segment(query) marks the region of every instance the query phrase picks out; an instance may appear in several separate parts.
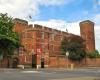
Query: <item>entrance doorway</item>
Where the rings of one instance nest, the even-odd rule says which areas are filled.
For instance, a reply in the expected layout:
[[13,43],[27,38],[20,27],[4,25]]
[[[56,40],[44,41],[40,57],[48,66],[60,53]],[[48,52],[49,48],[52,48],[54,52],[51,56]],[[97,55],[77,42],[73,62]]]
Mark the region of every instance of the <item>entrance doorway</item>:
[[17,67],[19,63],[19,59],[16,57],[14,57],[13,60],[12,64],[12,68],[17,68]]
[[32,68],[37,68],[37,54],[33,54],[32,57]]

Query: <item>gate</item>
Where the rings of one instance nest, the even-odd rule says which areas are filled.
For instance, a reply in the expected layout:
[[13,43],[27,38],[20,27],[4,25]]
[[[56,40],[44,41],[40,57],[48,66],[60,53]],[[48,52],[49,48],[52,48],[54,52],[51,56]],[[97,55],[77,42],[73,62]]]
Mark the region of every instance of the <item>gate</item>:
[[19,59],[16,57],[14,57],[12,63],[12,68],[17,68],[17,67],[19,63]]
[[37,68],[37,54],[33,54],[32,57],[32,68]]

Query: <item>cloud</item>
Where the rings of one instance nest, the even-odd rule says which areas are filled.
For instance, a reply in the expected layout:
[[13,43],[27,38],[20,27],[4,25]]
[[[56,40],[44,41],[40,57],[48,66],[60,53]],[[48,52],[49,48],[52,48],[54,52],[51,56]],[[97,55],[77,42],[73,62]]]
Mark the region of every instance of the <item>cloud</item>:
[[95,24],[100,24],[100,14],[96,14],[93,19],[94,21],[95,22],[97,23]]
[[[100,14],[95,14],[94,18],[93,16],[93,20],[95,23],[95,39],[96,41],[95,40],[97,50],[99,50],[100,52],[100,44],[99,46],[100,42]],[[99,0],[99,4],[100,2],[100,0]]]
[[95,25],[94,29],[95,27],[95,38],[96,42],[95,40],[97,50],[99,50],[100,52],[100,44],[99,46],[100,42],[100,25]]
[[52,20],[46,21],[38,21],[30,22],[30,24],[38,24],[48,27],[59,30],[66,31],[66,29],[67,29],[69,33],[74,33],[72,34],[80,35],[80,33],[79,22],[67,23],[66,21],[60,20],[50,19]]
[[95,11],[96,11],[100,10],[100,0],[93,0],[93,7]]
[[100,5],[100,0],[97,0],[98,5]]
[[[58,0],[60,1],[56,0],[39,0],[40,4],[48,6],[49,5],[60,5],[64,3],[66,1],[64,0]],[[42,2],[41,3],[41,1],[42,1]]]
[[39,9],[40,5],[49,6],[58,6],[62,5],[66,3],[67,4],[73,1],[74,0],[66,0],[68,1],[64,0],[58,0],[60,1],[56,0],[0,0],[0,12],[3,13],[8,13],[10,16],[15,17],[16,17],[24,19],[29,19],[30,14],[32,17],[33,17],[38,15],[39,13]]
[[39,0],[40,2],[40,4],[48,6],[49,5],[55,6],[56,5],[68,4],[76,0],[58,0],[60,1],[56,0]]
[[[59,30],[66,31],[66,29],[67,29],[69,33],[74,33],[72,34],[80,35],[80,31],[79,22],[81,21],[71,23],[65,22],[67,21],[59,20],[52,19],[48,21],[39,21],[29,22],[29,24],[38,24],[48,27]],[[100,44],[99,46],[100,42],[100,25],[95,24],[94,28],[95,30],[95,37],[96,49],[100,51]]]
[[38,12],[38,5],[36,0],[32,1],[34,0],[1,0],[0,3],[0,12],[5,13],[7,13],[11,16],[25,19],[26,18],[30,15],[34,15],[35,16]]

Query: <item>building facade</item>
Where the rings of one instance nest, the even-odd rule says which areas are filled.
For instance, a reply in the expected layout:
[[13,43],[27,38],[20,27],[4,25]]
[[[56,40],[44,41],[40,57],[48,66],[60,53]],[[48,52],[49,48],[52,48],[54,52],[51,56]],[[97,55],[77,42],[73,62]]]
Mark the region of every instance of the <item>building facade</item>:
[[[76,36],[76,35],[66,32],[57,30],[55,29],[50,28],[36,24],[32,25],[29,25],[28,22],[20,19],[15,18],[17,19],[14,19],[14,24],[15,22],[14,29],[12,29],[20,35],[20,41],[22,46],[21,46],[19,50],[20,60],[23,63],[31,63],[32,61],[32,55],[36,54],[36,64],[39,65],[41,64],[41,60],[42,56],[44,58],[46,62],[45,64],[47,65],[49,59],[48,58],[49,56],[53,56],[60,55],[61,51],[60,46],[61,46],[61,42],[65,37],[68,38],[72,36]],[[87,50],[91,51],[95,50],[95,44],[94,40],[95,42],[93,35],[94,37],[94,30],[93,32],[94,25],[89,24],[85,24],[85,23],[89,22],[88,21],[83,24],[83,22],[80,23],[81,33],[81,37],[85,40],[86,40],[85,46],[86,44],[86,50],[89,51]],[[87,38],[83,36],[85,36],[90,37],[91,34],[91,38]],[[90,44],[89,42],[90,40]]]

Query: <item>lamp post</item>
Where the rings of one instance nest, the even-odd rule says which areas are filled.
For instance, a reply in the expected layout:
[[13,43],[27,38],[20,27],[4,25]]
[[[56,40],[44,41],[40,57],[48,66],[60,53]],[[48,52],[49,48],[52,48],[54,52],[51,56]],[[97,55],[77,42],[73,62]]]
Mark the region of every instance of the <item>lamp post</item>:
[[67,50],[66,54],[67,66],[67,70],[68,68],[68,60],[69,52]]

